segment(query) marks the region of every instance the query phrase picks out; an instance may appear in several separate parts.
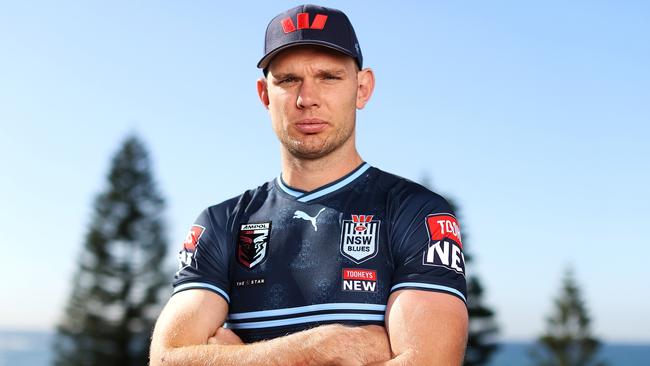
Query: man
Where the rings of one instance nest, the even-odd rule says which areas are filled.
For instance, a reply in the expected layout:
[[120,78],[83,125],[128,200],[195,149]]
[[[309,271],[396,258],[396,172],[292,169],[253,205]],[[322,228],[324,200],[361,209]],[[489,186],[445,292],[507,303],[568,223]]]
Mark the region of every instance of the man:
[[181,252],[181,268],[176,276],[174,293],[159,318],[152,340],[151,365],[461,365],[468,323],[465,301],[465,272],[459,225],[445,200],[421,186],[370,166],[362,160],[355,146],[356,110],[365,107],[374,89],[374,72],[362,68],[362,57],[355,33],[346,15],[335,9],[306,5],[291,9],[275,17],[266,28],[265,54],[258,65],[266,75],[256,83],[261,103],[268,109],[274,131],[281,142],[281,177],[203,211],[192,227]]

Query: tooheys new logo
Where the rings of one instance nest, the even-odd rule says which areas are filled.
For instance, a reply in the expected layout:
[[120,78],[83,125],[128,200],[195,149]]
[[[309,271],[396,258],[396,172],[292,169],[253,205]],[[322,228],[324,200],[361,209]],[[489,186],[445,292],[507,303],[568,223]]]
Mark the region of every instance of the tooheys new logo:
[[429,236],[429,243],[427,248],[423,254],[423,264],[430,266],[440,266],[454,271],[465,276],[465,265],[464,256],[462,252],[462,245],[460,229],[457,220],[453,215],[447,214],[439,214],[437,215],[429,215],[426,219],[426,225]]

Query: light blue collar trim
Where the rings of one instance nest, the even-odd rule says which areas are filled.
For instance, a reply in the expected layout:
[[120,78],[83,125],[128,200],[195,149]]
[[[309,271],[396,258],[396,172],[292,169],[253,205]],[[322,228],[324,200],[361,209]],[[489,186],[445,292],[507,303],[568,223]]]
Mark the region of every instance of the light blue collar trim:
[[370,168],[370,166],[368,163],[364,163],[358,170],[349,176],[345,179],[331,186],[313,193],[308,193],[298,199],[298,201],[303,202],[307,202],[318,198],[342,188],[361,176],[364,172]]
[[304,192],[297,191],[290,188],[284,184],[281,178],[282,177],[277,177],[276,180],[278,185],[284,192],[295,197],[299,197],[305,194],[304,193]]
[[351,183],[367,171],[371,166],[367,163],[363,163],[356,171],[344,179],[337,183],[323,189],[318,190],[312,193],[306,192],[308,193],[301,192],[290,188],[283,183],[280,177],[276,178],[278,185],[283,191],[292,196],[297,198],[298,202],[307,202],[316,199],[340,189]]

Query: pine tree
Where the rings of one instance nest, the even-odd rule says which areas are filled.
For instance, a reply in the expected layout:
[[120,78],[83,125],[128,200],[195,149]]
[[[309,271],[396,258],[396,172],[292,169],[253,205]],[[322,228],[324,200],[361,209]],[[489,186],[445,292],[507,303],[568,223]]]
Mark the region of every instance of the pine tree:
[[78,263],[78,267],[63,318],[57,328],[57,336],[54,343],[54,364],[58,366],[79,365],[147,365],[149,341],[153,325],[160,308],[161,298],[169,278],[163,264],[167,246],[163,233],[162,213],[164,202],[153,181],[149,158],[145,147],[134,135],[127,138],[113,159],[108,178],[108,188],[96,197],[93,216]]
[[[467,278],[467,302],[469,317],[469,330],[468,341],[463,366],[471,366],[486,365],[493,354],[498,348],[496,340],[498,329],[495,318],[495,312],[489,306],[485,304],[483,298],[484,288],[478,275],[471,273],[471,265],[467,265],[473,261],[473,256],[468,250],[468,239],[469,235],[466,230],[463,230],[464,225],[460,215],[460,208],[454,201],[446,198],[455,213],[457,218],[461,224],[461,228],[463,235],[463,251],[466,264],[470,269]],[[428,177],[424,177],[422,181],[425,186],[431,188],[432,187]]]
[[590,328],[591,319],[589,315],[579,287],[574,278],[573,271],[569,269],[565,272],[560,296],[554,300],[555,307],[552,315],[547,318],[547,332],[538,338],[537,347],[531,350],[531,355],[536,365],[543,366],[576,366],[605,365],[605,363],[596,359],[600,343],[592,334]]

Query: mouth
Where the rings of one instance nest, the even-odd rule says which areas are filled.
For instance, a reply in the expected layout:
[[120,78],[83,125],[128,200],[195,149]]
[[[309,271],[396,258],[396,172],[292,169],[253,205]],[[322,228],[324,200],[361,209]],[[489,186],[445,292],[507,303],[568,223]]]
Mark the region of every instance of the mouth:
[[308,119],[303,119],[296,122],[295,126],[298,131],[305,134],[315,134],[320,132],[324,130],[329,124],[325,121],[320,119],[314,118]]

